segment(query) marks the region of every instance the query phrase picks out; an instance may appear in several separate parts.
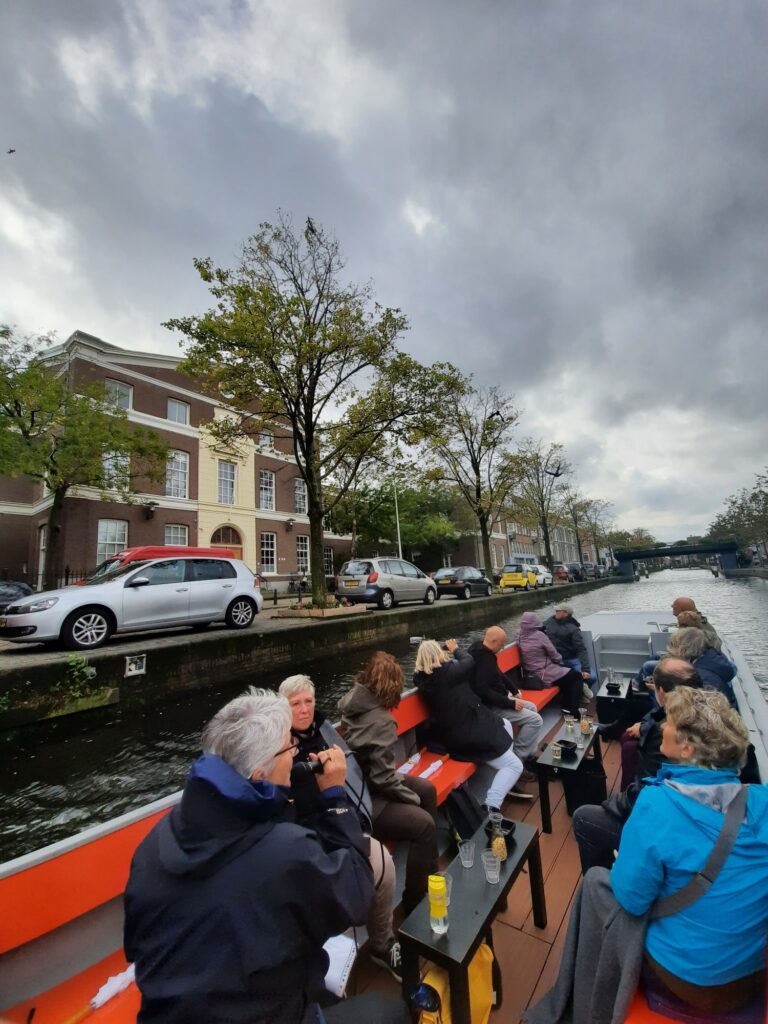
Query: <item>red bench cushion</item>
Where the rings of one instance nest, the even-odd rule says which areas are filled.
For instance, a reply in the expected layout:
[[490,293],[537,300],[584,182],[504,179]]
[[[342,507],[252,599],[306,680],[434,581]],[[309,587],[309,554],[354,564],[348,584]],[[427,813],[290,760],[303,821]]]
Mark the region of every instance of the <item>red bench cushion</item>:
[[450,793],[473,775],[476,770],[476,765],[471,762],[461,762],[452,760],[445,754],[438,754],[422,748],[420,760],[407,774],[416,778],[432,764],[437,761],[443,761],[441,767],[433,774],[429,776],[428,781],[433,783],[437,792],[437,804],[442,804]]
[[642,986],[636,990],[632,1003],[625,1019],[625,1024],[674,1024],[671,1018],[658,1014],[649,1008]]

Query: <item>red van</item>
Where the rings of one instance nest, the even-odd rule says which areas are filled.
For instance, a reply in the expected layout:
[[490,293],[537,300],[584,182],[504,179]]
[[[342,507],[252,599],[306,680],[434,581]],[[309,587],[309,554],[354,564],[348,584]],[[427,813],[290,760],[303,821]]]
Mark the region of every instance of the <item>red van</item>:
[[126,564],[137,561],[145,561],[162,557],[185,556],[228,558],[236,558],[235,553],[230,549],[221,547],[211,548],[168,545],[170,546],[141,546],[122,550],[110,558],[99,564],[86,578],[89,582],[99,578],[111,571]]

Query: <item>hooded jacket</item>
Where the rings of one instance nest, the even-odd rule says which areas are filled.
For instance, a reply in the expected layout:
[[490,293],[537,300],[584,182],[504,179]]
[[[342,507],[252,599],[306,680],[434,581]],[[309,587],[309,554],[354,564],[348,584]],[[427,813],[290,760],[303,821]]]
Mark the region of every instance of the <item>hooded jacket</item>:
[[484,645],[483,641],[476,641],[468,648],[468,652],[475,662],[475,669],[471,684],[475,693],[485,705],[508,710],[515,708],[515,699],[508,694],[518,692],[511,681],[499,668],[496,654]]
[[700,676],[704,685],[720,692],[727,698],[732,708],[737,709],[737,704],[731,681],[736,673],[735,667],[731,661],[713,647],[709,647],[701,657],[696,659],[693,664]]
[[569,667],[562,664],[562,659],[552,642],[542,630],[542,625],[537,615],[532,612],[526,612],[521,616],[518,638],[518,643],[526,672],[538,675],[546,687],[552,687],[560,679],[571,671]]
[[304,1024],[317,1019],[317,1002],[329,961],[322,947],[328,938],[366,920],[374,889],[367,853],[368,844],[340,786],[325,792],[326,813],[318,816],[316,832],[285,821],[289,791],[267,782],[251,782],[218,757],[206,754],[193,763],[180,804],[154,827],[135,852],[125,896],[125,953],[135,963],[137,983],[142,995],[139,1024],[241,1024]]
[[563,619],[558,619],[554,614],[544,622],[543,627],[544,631],[564,660],[578,658],[582,671],[590,672],[589,659],[580,627],[580,623],[571,615]]
[[485,762],[496,759],[510,748],[512,741],[503,724],[503,720],[484,705],[472,687],[475,665],[474,659],[465,651],[455,650],[454,657],[429,674],[417,671],[412,679],[429,706],[437,735],[453,759],[462,761]]
[[402,775],[396,771],[397,726],[393,716],[365,686],[355,683],[339,702],[339,708],[342,716],[341,723],[345,739],[355,754],[371,792],[373,819],[377,817],[389,801],[420,805],[419,796],[404,783]]
[[[749,788],[746,815],[734,847],[710,890],[686,909],[670,917],[650,922],[646,937],[646,950],[659,964],[678,977],[697,985],[720,985],[758,971],[764,966],[768,916],[768,789],[760,784]],[[655,779],[648,779],[622,832],[619,854],[610,875],[614,895],[625,910],[638,916],[646,912],[656,899],[680,890],[704,865],[722,827],[726,809],[740,788],[737,769],[709,769],[693,766],[663,764]]]

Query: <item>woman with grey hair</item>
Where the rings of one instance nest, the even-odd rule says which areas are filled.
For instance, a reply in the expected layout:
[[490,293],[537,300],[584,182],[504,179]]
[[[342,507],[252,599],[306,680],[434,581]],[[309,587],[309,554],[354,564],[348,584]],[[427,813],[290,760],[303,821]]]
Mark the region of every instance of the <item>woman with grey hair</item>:
[[683,627],[674,632],[669,641],[667,653],[673,656],[679,657],[693,664],[700,676],[704,686],[718,691],[724,695],[733,709],[738,708],[731,681],[736,673],[736,667],[725,655],[711,646],[708,636],[702,629],[691,627]]
[[[741,786],[738,773],[746,758],[749,734],[742,720],[720,693],[681,686],[668,693],[661,751],[665,761],[655,778],[647,780],[623,829],[617,858],[612,870],[597,866],[588,871],[575,898],[559,978],[554,988],[525,1017],[532,1024],[594,1020],[589,1007],[600,1009],[599,1020],[623,1020],[642,968],[647,997],[675,1019],[698,1020],[760,1002],[762,997],[768,920],[768,792],[764,785]],[[719,868],[709,863],[716,844],[724,844],[725,856]]]
[[[340,746],[347,754],[347,794],[358,815],[363,832],[370,837],[372,830],[372,801],[357,761],[333,726],[316,707],[314,683],[305,673],[287,677],[280,685],[278,693],[288,701],[292,717],[291,731],[298,744],[291,780],[291,790],[298,823],[311,827],[316,814],[322,809],[322,795],[317,783],[317,776],[306,769],[312,755],[317,756],[334,745]],[[370,862],[373,874],[375,891],[367,923],[371,959],[391,973],[397,980],[401,980],[401,949],[394,935],[392,911],[396,874],[391,854],[379,840],[370,838]]]

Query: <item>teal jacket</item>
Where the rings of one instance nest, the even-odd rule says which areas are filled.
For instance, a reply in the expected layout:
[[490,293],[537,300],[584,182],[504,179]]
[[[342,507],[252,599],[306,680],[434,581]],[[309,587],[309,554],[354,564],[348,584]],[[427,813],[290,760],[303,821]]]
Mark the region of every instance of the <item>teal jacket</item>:
[[[763,785],[752,785],[749,791],[746,816],[731,854],[709,892],[679,914],[650,923],[646,937],[646,950],[657,962],[678,977],[697,985],[720,985],[759,970],[764,966],[768,926],[768,789]],[[705,864],[723,824],[725,811],[740,785],[736,769],[709,769],[664,763],[655,778],[647,779],[622,833],[619,853],[611,874],[612,889],[621,906],[631,914],[643,915],[658,898],[681,889]]]

